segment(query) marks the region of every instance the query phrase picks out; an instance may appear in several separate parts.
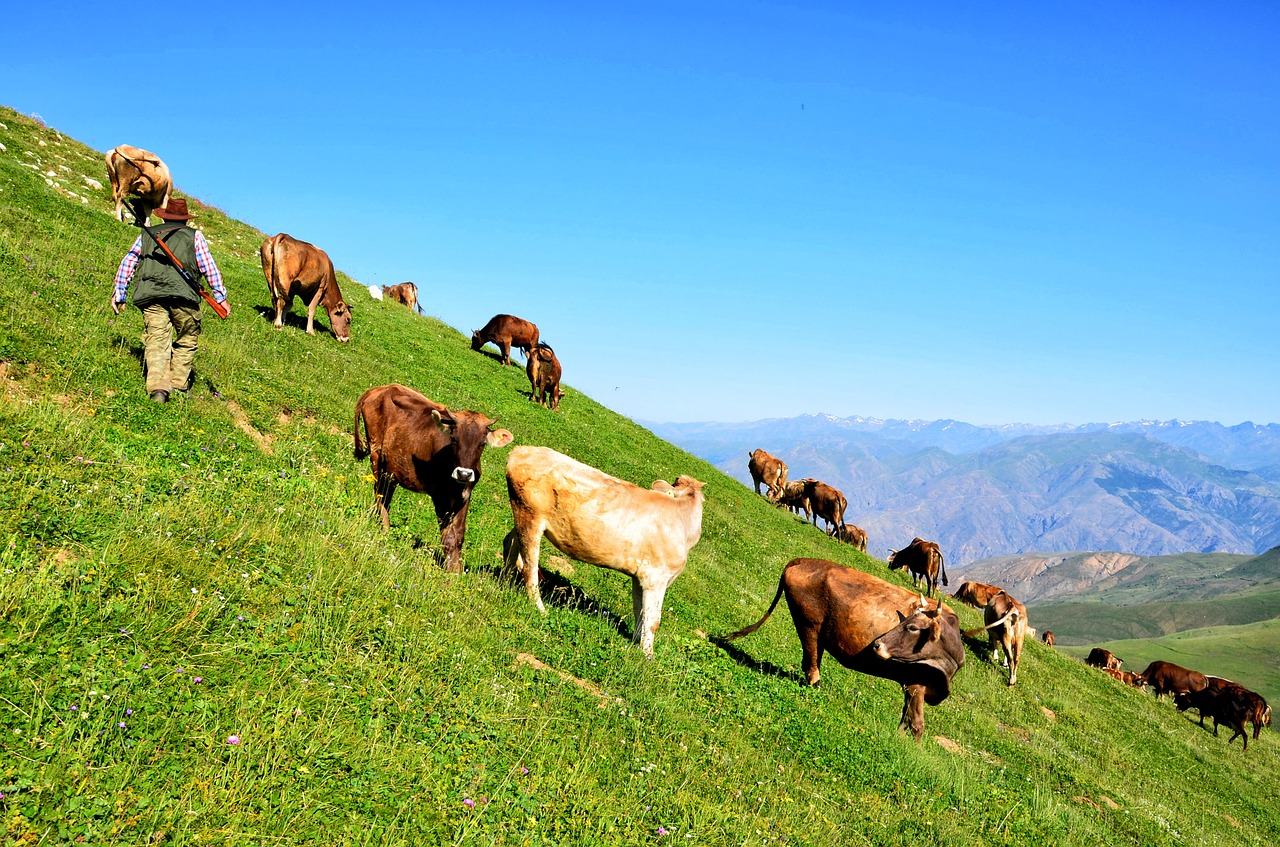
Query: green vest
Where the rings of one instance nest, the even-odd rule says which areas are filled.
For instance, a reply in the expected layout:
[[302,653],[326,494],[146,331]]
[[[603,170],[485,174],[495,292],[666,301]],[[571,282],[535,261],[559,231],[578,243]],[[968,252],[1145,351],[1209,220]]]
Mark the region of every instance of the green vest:
[[[133,305],[142,308],[162,301],[172,301],[199,306],[200,296],[184,279],[160,246],[144,231],[142,235],[141,257],[132,279],[133,287]],[[199,282],[204,278],[198,266],[194,243],[195,231],[182,222],[166,222],[152,229],[165,243],[182,264],[192,278]]]

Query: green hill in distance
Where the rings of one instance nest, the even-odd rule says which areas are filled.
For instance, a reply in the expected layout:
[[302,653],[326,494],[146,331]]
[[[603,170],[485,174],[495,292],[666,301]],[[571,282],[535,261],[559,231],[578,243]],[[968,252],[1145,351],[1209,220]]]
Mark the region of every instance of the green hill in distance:
[[[895,685],[828,665],[821,689],[800,684],[798,642],[784,609],[757,633],[722,650],[713,638],[756,620],[773,597],[781,567],[794,556],[823,556],[905,585],[878,560],[856,553],[572,388],[574,362],[564,361],[568,391],[558,415],[529,403],[524,372],[469,349],[468,339],[448,325],[363,296],[355,281],[338,276],[355,312],[350,345],[302,333],[300,311],[275,331],[256,254],[264,234],[189,197],[226,279],[234,312],[225,323],[206,313],[192,397],[160,407],[143,394],[137,310],[113,318],[107,306],[113,272],[137,230],[112,218],[101,154],[11,110],[0,109],[0,751],[0,819],[6,844],[632,845],[636,844],[1269,845],[1280,842],[1278,742],[1269,731],[1244,754],[1146,693],[1124,688],[1065,654],[1030,644],[1014,690],[975,639],[948,701],[927,710],[923,744],[896,733],[902,695]],[[444,574],[433,560],[439,536],[426,498],[398,494],[387,534],[372,515],[368,464],[352,459],[350,430],[355,400],[369,386],[401,381],[446,404],[496,415],[521,444],[544,444],[639,485],[687,473],[707,483],[702,539],[669,592],[652,662],[631,646],[629,580],[579,563],[551,564],[546,617],[494,576],[511,519],[502,476],[505,450],[489,450],[472,504],[462,575]],[[504,309],[476,291],[476,320]],[[980,613],[961,607],[963,625],[980,625]]]

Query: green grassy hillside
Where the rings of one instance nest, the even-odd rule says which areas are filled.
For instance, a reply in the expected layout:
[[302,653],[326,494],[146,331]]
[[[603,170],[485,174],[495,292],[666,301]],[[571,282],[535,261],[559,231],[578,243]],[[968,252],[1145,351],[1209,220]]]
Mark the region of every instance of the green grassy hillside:
[[1153,660],[1168,661],[1209,674],[1235,680],[1260,693],[1271,703],[1280,702],[1280,639],[1280,619],[1240,626],[1220,626],[1189,630],[1156,639],[1115,640],[1088,647],[1066,647],[1063,652],[1083,658],[1093,646],[1102,646],[1124,659],[1124,669],[1140,672]]
[[[926,741],[918,745],[895,732],[902,696],[892,684],[828,666],[820,690],[799,684],[799,648],[785,608],[758,633],[723,650],[708,638],[758,619],[790,557],[822,555],[900,582],[899,576],[773,507],[735,482],[570,388],[559,415],[529,404],[524,372],[473,352],[452,327],[367,298],[343,276],[356,310],[350,345],[271,326],[256,251],[263,234],[193,201],[226,278],[235,311],[226,323],[207,315],[192,398],[158,407],[142,393],[136,309],[113,319],[107,306],[113,270],[137,231],[110,218],[101,155],[8,110],[0,110],[0,717],[0,812],[6,844],[395,844],[628,845],[642,844],[1269,845],[1280,841],[1278,743],[1269,731],[1245,755],[1145,693],[1123,688],[1066,655],[1031,644],[1015,691],[976,643],[948,701],[927,711]],[[463,576],[445,575],[432,561],[438,537],[428,501],[401,493],[387,534],[370,514],[368,466],[351,458],[353,402],[368,387],[398,380],[444,403],[497,415],[521,444],[545,444],[641,485],[687,472],[707,483],[703,538],[670,591],[652,662],[629,645],[631,596],[626,578],[579,564],[548,592],[548,617],[493,577],[510,519],[502,478],[504,451],[489,451],[472,507]],[[477,321],[503,308],[476,290]],[[961,609],[965,626],[981,623],[976,611]]]

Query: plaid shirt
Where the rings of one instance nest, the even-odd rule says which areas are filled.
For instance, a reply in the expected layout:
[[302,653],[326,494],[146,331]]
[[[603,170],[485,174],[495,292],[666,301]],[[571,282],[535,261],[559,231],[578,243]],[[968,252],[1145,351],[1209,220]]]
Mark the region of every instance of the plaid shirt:
[[[217,303],[226,303],[227,296],[221,274],[214,261],[206,240],[199,230],[194,231],[194,245],[199,269],[208,282]],[[114,282],[114,301],[122,304],[126,302],[129,285],[141,256],[142,237],[140,234],[123,259],[117,271]]]

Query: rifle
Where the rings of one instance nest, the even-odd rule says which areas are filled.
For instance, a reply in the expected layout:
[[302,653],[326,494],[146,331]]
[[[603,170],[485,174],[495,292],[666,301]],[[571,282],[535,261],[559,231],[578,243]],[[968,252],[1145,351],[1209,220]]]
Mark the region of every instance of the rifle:
[[152,229],[145,224],[146,217],[137,217],[137,225],[157,243],[172,262],[182,277],[208,304],[219,318],[225,320],[229,315],[229,311],[226,306],[215,301],[210,293],[193,278],[163,240],[159,238]]

